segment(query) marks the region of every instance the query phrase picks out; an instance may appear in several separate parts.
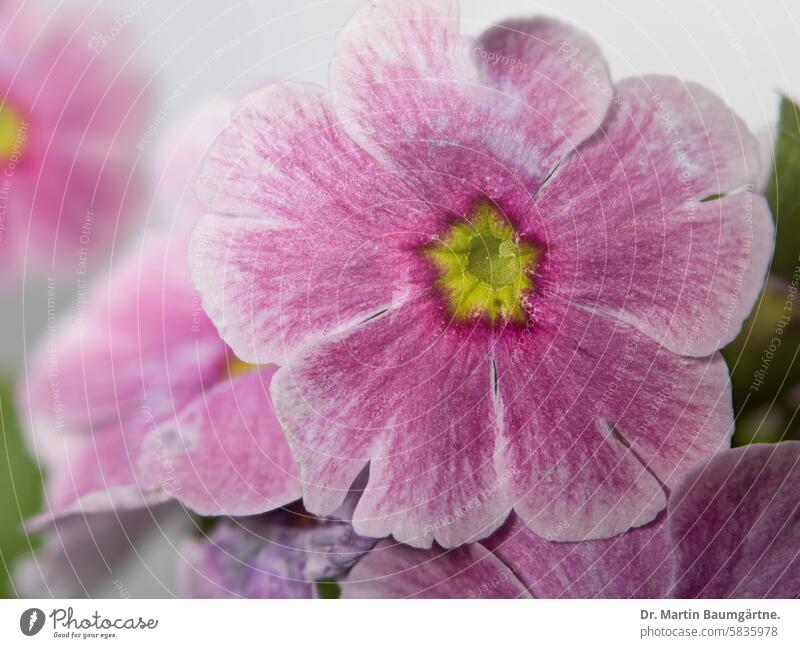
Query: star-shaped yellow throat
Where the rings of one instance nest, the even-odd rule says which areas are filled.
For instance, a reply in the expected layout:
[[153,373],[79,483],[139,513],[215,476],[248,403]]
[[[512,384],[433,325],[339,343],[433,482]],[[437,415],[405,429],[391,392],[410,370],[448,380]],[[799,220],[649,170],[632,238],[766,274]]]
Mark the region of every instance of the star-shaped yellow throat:
[[492,324],[511,321],[521,324],[528,323],[523,300],[534,287],[531,277],[541,249],[521,241],[509,223],[487,202],[481,202],[465,220],[452,225],[440,240],[423,248],[423,255],[434,263],[440,274],[437,284],[443,293],[454,319],[469,320],[485,317]]

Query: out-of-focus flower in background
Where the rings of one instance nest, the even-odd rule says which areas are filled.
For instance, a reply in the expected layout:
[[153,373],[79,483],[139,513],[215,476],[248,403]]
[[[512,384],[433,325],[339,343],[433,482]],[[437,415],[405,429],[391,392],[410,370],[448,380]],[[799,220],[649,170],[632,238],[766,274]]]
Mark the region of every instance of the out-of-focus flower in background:
[[[108,276],[97,280],[84,306],[73,311],[70,323],[42,341],[18,390],[30,446],[45,471],[44,511],[27,526],[42,533],[43,548],[18,566],[14,585],[25,596],[75,596],[86,592],[114,566],[133,556],[136,547],[182,504],[196,514],[210,516],[250,516],[283,508],[301,498],[297,469],[267,391],[275,367],[254,368],[236,360],[202,310],[189,278],[186,250],[188,230],[203,211],[192,192],[194,173],[208,142],[228,119],[224,102],[193,115],[164,140],[155,201],[162,213],[116,263]],[[189,595],[316,596],[316,582],[336,577],[376,541],[355,536],[343,510],[334,521],[315,520],[297,504],[293,509],[248,520],[226,522],[207,537],[184,543],[189,567],[185,571],[185,588]],[[239,570],[241,581],[221,579],[214,569],[225,549],[236,551],[241,541],[265,549],[257,567]],[[215,521],[205,520],[202,529],[210,532]]]
[[95,35],[108,32],[110,17],[99,11],[89,13],[63,9],[45,15],[29,2],[4,2],[0,10],[0,215],[0,283],[19,279],[22,273],[48,275],[67,266],[74,269],[96,257],[97,264],[104,258],[115,237],[126,231],[143,198],[143,178],[137,141],[143,136],[153,105],[149,74],[130,60],[136,43],[125,32],[101,48]]
[[329,519],[321,519],[308,514],[298,505],[294,508],[257,517],[221,520],[207,535],[185,541],[180,548],[186,563],[180,566],[183,596],[205,598],[334,598],[339,596],[337,581],[348,573],[351,567],[368,554],[378,539],[362,537],[355,533],[350,522],[353,506],[346,504]]
[[[113,18],[102,10],[85,11],[73,5],[48,10],[34,2],[6,2],[0,6],[0,295],[17,293],[33,278],[50,277],[56,284],[67,269],[83,278],[103,266],[116,236],[126,235],[139,215],[146,183],[136,142],[144,134],[154,101],[149,71],[131,60],[137,43],[130,33],[118,33],[100,43],[97,34],[112,34]],[[8,593],[7,571],[18,554],[35,547],[36,537],[23,534],[20,521],[40,506],[40,474],[26,456],[19,433],[10,376],[1,377],[0,408],[3,444],[0,453],[0,509],[4,514],[0,529],[0,594]],[[16,310],[4,313],[4,333],[13,339],[5,347],[21,346],[22,342],[11,330],[13,315],[27,328],[24,315]],[[55,301],[55,288],[48,287],[47,302]]]

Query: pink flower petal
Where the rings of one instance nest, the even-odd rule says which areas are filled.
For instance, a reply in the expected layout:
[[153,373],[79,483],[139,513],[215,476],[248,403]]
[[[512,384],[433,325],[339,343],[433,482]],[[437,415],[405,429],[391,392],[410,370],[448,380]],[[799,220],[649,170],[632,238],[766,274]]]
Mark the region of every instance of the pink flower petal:
[[300,229],[273,229],[263,219],[205,216],[194,230],[189,259],[194,269],[194,281],[203,297],[204,308],[239,358],[254,364],[284,363],[285,355],[300,346],[333,331],[347,328],[378,313],[393,303],[402,303],[415,289],[414,269],[409,263],[408,255],[392,248],[401,237],[388,230],[386,237],[370,240],[345,228],[319,229],[312,226]]
[[[357,475],[369,464],[369,481],[355,512],[355,529],[427,548],[434,540],[447,547],[481,539],[499,526],[512,507],[537,534],[559,540],[603,539],[652,521],[666,505],[665,494],[693,464],[728,444],[732,421],[727,373],[715,349],[734,334],[755,297],[769,254],[771,227],[763,202],[740,191],[758,172],[754,145],[743,124],[708,91],[659,77],[624,82],[610,116],[608,78],[598,50],[587,38],[551,20],[516,22],[489,32],[477,46],[458,35],[458,5],[448,1],[392,3],[382,0],[365,6],[340,34],[331,74],[336,116],[318,89],[292,84],[273,86],[250,98],[214,147],[200,184],[202,196],[217,214],[199,225],[191,251],[194,277],[210,316],[241,359],[257,363],[276,361],[283,366],[271,389],[303,476],[305,505],[322,516],[337,509]],[[488,196],[542,252],[527,300],[530,326],[495,330],[447,323],[430,268],[422,273],[419,246]],[[432,206],[425,209],[375,158]],[[540,183],[562,157],[586,139],[541,188]],[[607,244],[601,224],[606,216],[617,239]],[[589,137],[605,114],[605,129]]]
[[386,170],[365,152],[343,132],[323,88],[309,84],[285,82],[268,85],[246,97],[231,118],[231,125],[223,131],[209,150],[199,176],[198,195],[211,210],[220,214],[260,218],[269,224],[319,230],[321,238],[342,229],[352,233],[383,233],[393,227],[413,229],[425,225],[428,212],[413,204],[399,207],[395,204],[415,197],[403,181]]
[[205,104],[186,115],[161,138],[155,142],[154,158],[159,161],[152,178],[155,185],[153,192],[157,209],[156,222],[184,236],[207,211],[196,195],[196,186],[205,156],[216,139],[230,123],[230,116],[237,104],[233,97],[223,96]]
[[447,599],[478,598],[529,598],[526,589],[500,560],[478,543],[445,551],[437,547],[427,550],[417,550],[383,540],[356,564],[341,584],[343,598],[443,598]]
[[[480,37],[473,52],[482,74],[489,84],[503,95],[504,120],[516,130],[536,139],[534,150],[516,151],[519,162],[527,167],[532,179],[541,180],[569,153],[599,128],[610,105],[614,92],[606,62],[598,46],[590,37],[568,25],[550,18],[538,17],[506,21],[492,27]],[[499,158],[508,158],[509,134],[487,138],[490,148]],[[496,95],[490,98],[487,110],[497,109],[500,98]]]
[[[459,12],[456,0],[396,2],[384,0],[363,6],[339,34],[330,73],[333,95],[344,127],[362,146],[408,177],[429,201],[460,214],[480,195],[521,208],[541,181],[563,156],[597,128],[609,104],[611,94],[604,62],[596,47],[585,36],[548,19],[518,22],[491,30],[477,43],[459,34]],[[576,70],[576,64],[594,63],[601,85]],[[572,62],[561,47],[580,49]]]
[[688,475],[674,492],[670,501],[670,534],[676,546],[676,580],[672,593],[674,597],[731,598],[795,598],[800,590],[800,506],[797,495],[800,484],[800,442],[789,441],[773,445],[753,445],[735,449],[717,456]]
[[142,480],[148,487],[162,490],[202,515],[251,515],[274,509],[300,498],[301,492],[296,466],[268,397],[268,386],[275,368],[250,372],[219,384],[199,396],[182,411],[177,418],[150,432],[142,450],[140,462]]
[[498,557],[537,598],[663,598],[668,594],[672,565],[667,529],[662,517],[655,522],[608,539],[573,543],[555,542],[539,537],[513,516],[508,525],[483,543]]
[[46,513],[37,520],[35,525],[39,526],[53,519],[80,512],[85,514],[120,509],[138,508],[150,502],[160,501],[165,498],[147,492],[139,486],[136,473],[136,466],[143,437],[147,429],[128,426],[123,433],[120,425],[87,434],[54,440],[55,447],[48,448],[48,469],[46,491]]
[[225,371],[228,351],[213,325],[203,313],[190,281],[185,263],[185,242],[169,240],[160,235],[149,235],[141,249],[132,248],[106,278],[93,284],[84,303],[63,326],[54,327],[55,335],[45,338],[32,361],[27,381],[20,386],[20,399],[31,413],[34,423],[63,431],[83,431],[90,426],[96,429],[111,425],[148,425],[178,411],[206,385],[215,382]]
[[[466,108],[471,96],[467,84],[480,82],[480,72],[470,56],[472,41],[459,35],[459,8],[457,0],[412,0],[401,3],[380,0],[363,5],[338,34],[335,53],[331,66],[331,84],[338,113],[344,126],[362,146],[391,161],[408,159],[416,152],[423,166],[431,161],[428,146],[434,146],[438,137],[456,131],[451,123],[460,108]],[[401,163],[397,167],[406,171]]]
[[700,86],[667,77],[630,79],[619,85],[619,100],[602,132],[573,156],[543,188],[536,202],[536,217],[530,224],[547,246],[549,266],[544,280],[564,298],[633,325],[674,352],[688,355],[705,356],[731,341],[739,331],[760,290],[770,258],[773,235],[772,221],[764,199],[747,192],[704,203],[700,200],[750,186],[759,171],[758,144],[745,125],[719,98]]
[[93,285],[81,304],[62,327],[55,325],[40,346],[17,396],[28,410],[31,445],[47,473],[48,512],[43,521],[75,511],[98,511],[113,508],[129,508],[164,499],[165,495],[140,486],[138,468],[140,447],[147,432],[177,412],[226,372],[228,351],[211,322],[204,316],[190,282],[185,261],[185,240],[170,241],[161,234],[147,234],[141,249],[132,248],[106,278]]
[[271,388],[279,417],[284,424],[302,473],[305,505],[313,512],[323,515],[334,511],[367,461],[371,461],[369,482],[354,515],[354,526],[360,534],[372,536],[394,535],[398,540],[417,546],[430,546],[434,539],[446,547],[482,538],[502,523],[509,509],[495,472],[493,461],[496,427],[488,348],[484,329],[448,328],[435,309],[422,299],[373,319],[351,332],[329,338],[280,369]]
[[203,296],[204,307],[239,357],[254,364],[282,363],[284,353],[323,334],[371,316],[393,301],[402,300],[413,282],[407,254],[436,231],[442,217],[419,200],[397,178],[393,177],[342,132],[320,88],[293,83],[273,84],[248,98],[212,148],[199,178],[200,197],[219,214],[243,216],[238,220],[209,215],[196,229],[190,254],[194,281]]
[[682,358],[660,347],[635,329],[577,308],[563,307],[552,299],[538,311],[532,331],[508,332],[498,342],[496,352],[499,398],[504,409],[502,434],[498,442],[499,471],[507,477],[503,485],[519,516],[540,536],[554,540],[571,541],[606,538],[651,521],[667,504],[661,483],[672,486],[692,465],[728,445],[733,423],[727,370],[720,355],[705,359]]

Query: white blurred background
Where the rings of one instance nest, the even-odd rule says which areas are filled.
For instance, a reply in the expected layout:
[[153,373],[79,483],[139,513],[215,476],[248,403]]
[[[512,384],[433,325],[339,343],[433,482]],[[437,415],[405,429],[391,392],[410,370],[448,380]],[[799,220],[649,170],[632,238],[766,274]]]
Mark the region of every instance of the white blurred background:
[[[551,0],[539,3],[520,0],[461,0],[463,27],[467,33],[476,34],[492,23],[507,17],[546,14],[567,20],[593,35],[603,48],[615,78],[657,72],[701,82],[723,96],[756,130],[775,118],[776,92],[800,93],[800,10],[793,0],[669,0]],[[175,89],[192,76],[199,64],[207,67],[171,106],[171,119],[178,118],[181,108],[233,88],[246,88],[270,78],[289,78],[325,84],[336,33],[362,2],[358,0],[334,0],[315,2],[304,0],[108,0],[98,3],[121,16],[131,15],[130,26],[141,34],[140,55],[157,66],[154,80],[167,91]]]

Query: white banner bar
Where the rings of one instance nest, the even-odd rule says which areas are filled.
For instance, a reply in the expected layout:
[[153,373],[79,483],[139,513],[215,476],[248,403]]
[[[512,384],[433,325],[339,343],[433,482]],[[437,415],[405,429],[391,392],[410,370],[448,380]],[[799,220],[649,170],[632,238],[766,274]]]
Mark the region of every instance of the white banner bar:
[[621,601],[601,600],[579,601],[522,600],[508,601],[388,601],[118,600],[0,600],[0,646],[86,645],[98,642],[115,646],[208,646],[218,642],[221,648],[256,645],[272,646],[377,647],[384,648],[418,646],[492,647],[504,644],[516,646],[588,645],[613,647],[661,645],[678,646],[800,646],[800,604],[796,601],[677,601],[661,600]]

